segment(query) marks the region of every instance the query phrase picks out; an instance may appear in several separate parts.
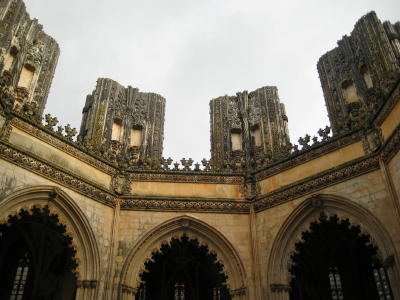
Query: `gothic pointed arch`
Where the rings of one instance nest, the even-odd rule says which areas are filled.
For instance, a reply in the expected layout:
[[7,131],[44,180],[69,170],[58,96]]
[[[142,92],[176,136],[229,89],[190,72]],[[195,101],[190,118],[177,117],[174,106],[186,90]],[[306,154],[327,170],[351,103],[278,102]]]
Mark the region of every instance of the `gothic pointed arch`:
[[120,283],[120,294],[129,293],[129,289],[136,290],[140,285],[140,275],[143,271],[145,262],[150,259],[155,249],[160,249],[161,245],[167,243],[173,238],[181,237],[183,235],[197,239],[202,244],[207,245],[210,250],[216,254],[218,258],[224,266],[224,270],[228,277],[227,282],[232,295],[239,297],[234,299],[247,299],[246,286],[247,288],[247,280],[245,270],[242,262],[237,252],[233,246],[222,233],[206,223],[202,221],[189,216],[181,216],[161,223],[140,239],[131,250],[124,262],[121,272]]
[[[58,187],[50,186],[38,186],[21,189],[15,192],[1,200],[0,205],[0,223],[6,223],[9,216],[17,215],[22,210],[30,211],[33,208],[47,208],[52,214],[56,214],[60,223],[66,226],[66,234],[72,238],[72,247],[76,250],[75,257],[77,263],[76,274],[78,281],[78,289],[77,299],[90,299],[95,296],[95,288],[97,284],[97,280],[100,276],[100,261],[98,245],[94,233],[86,216],[79,207],[69,195]],[[90,294],[88,291],[84,292],[85,289],[91,289]]]
[[[315,194],[303,201],[286,219],[278,232],[273,243],[269,257],[267,269],[265,273],[267,277],[268,287],[267,291],[268,299],[288,299],[288,295],[291,277],[289,270],[291,265],[291,257],[295,252],[295,244],[302,239],[302,233],[308,230],[310,223],[317,220],[322,212],[329,216],[336,215],[341,219],[348,219],[351,224],[359,225],[362,233],[370,235],[372,244],[376,246],[378,250],[377,254],[381,261],[386,262],[388,266],[388,271],[391,282],[399,282],[400,276],[397,265],[398,259],[398,255],[391,237],[379,219],[368,210],[360,205],[346,198],[337,195],[323,194]],[[393,289],[394,295],[398,295],[399,291],[397,287]]]

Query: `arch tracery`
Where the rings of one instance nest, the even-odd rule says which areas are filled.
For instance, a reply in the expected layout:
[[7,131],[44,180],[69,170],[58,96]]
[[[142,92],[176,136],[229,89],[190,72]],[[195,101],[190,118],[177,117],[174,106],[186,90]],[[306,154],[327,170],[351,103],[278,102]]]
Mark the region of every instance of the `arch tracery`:
[[[183,234],[191,238],[197,239],[200,245],[207,245],[211,253],[215,253],[218,259],[225,267],[224,271],[228,277],[227,283],[232,294],[239,297],[233,299],[247,299],[245,293],[247,282],[245,271],[240,258],[233,246],[222,234],[212,227],[204,222],[188,216],[181,216],[162,223],[142,237],[135,245],[126,258],[122,268],[120,280],[121,294],[129,293],[132,294],[131,288],[137,288],[140,284],[140,274],[145,270],[144,263],[150,259],[154,250],[159,250],[162,244],[166,244],[173,238],[180,238]],[[122,299],[134,299],[132,298],[125,298],[122,295]]]
[[76,299],[95,299],[96,295],[97,280],[100,276],[100,262],[98,246],[94,233],[87,218],[78,206],[69,195],[59,188],[52,186],[38,186],[36,187],[24,188],[4,198],[0,203],[0,223],[7,223],[9,216],[17,215],[22,211],[30,211],[33,209],[48,209],[51,214],[57,215],[60,224],[65,225],[65,235],[72,237],[71,245],[76,250],[75,259],[77,263],[76,272],[78,291]]
[[[371,243],[378,247],[378,257],[383,261],[392,261],[397,254],[392,239],[378,218],[365,208],[352,201],[340,196],[325,194],[318,194],[310,197],[302,202],[287,218],[284,222],[274,240],[269,257],[266,273],[268,286],[267,293],[271,299],[288,299],[289,285],[291,278],[289,271],[291,264],[291,257],[295,252],[295,244],[302,239],[302,233],[307,230],[311,222],[317,220],[322,212],[329,216],[336,215],[342,219],[348,219],[350,223],[360,226],[361,232],[371,236]],[[399,276],[397,267],[391,266],[389,272],[393,282],[398,282]],[[396,295],[400,291],[393,291]]]

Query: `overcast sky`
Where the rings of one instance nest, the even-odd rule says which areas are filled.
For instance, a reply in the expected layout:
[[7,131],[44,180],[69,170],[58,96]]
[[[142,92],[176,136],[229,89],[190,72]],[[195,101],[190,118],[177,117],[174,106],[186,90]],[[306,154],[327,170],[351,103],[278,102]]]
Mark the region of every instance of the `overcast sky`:
[[167,98],[164,134],[164,156],[178,159],[191,157],[196,161],[210,157],[209,100],[224,95],[234,95],[239,91],[252,91],[263,86],[274,85],[278,87],[281,102],[285,103],[289,122],[289,130],[292,143],[297,143],[298,138],[308,133],[313,136],[318,129],[329,124],[316,67],[319,57],[332,48],[343,35],[350,33],[358,19],[371,10],[375,10],[382,21],[387,20],[394,22],[400,20],[400,0],[318,0],[288,1],[246,0],[94,0],[25,0],[29,14],[38,19],[46,32],[56,39],[60,46],[61,53],[45,111],[57,116],[63,126],[68,123],[79,130],[81,119],[81,113],[86,96],[93,91],[97,77],[108,77],[126,86],[138,87],[142,92],[155,92]]

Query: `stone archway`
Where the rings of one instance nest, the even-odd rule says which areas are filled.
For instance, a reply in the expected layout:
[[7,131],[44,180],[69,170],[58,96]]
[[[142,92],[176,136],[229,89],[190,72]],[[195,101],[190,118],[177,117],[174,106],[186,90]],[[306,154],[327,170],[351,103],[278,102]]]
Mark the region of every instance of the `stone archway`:
[[181,216],[165,222],[159,225],[148,233],[138,241],[125,260],[121,273],[119,295],[118,299],[129,300],[134,299],[137,290],[141,283],[140,275],[145,269],[144,263],[151,259],[152,253],[159,250],[162,244],[166,244],[173,238],[178,238],[184,235],[198,240],[201,245],[205,245],[209,248],[210,252],[215,253],[220,261],[228,278],[227,281],[228,287],[234,300],[241,300],[248,299],[246,290],[247,286],[247,279],[243,265],[236,251],[229,241],[218,231],[204,222],[188,216]]
[[171,239],[168,244],[162,244],[159,251],[153,252],[151,259],[145,263],[146,270],[139,275],[142,281],[140,289],[136,294],[136,300],[180,299],[191,300],[215,299],[222,300],[231,300],[229,289],[225,286],[227,277],[224,271],[224,266],[219,262],[216,254],[209,251],[207,245],[200,245],[197,239],[183,235],[180,237]]
[[22,210],[29,211],[34,208],[39,209],[48,209],[50,214],[57,215],[59,223],[65,226],[65,235],[72,238],[71,245],[76,251],[75,256],[75,260],[77,264],[76,270],[77,284],[77,288],[76,300],[92,300],[97,299],[97,281],[100,276],[100,263],[98,247],[94,234],[86,217],[77,204],[63,191],[59,188],[51,186],[38,186],[20,190],[8,196],[1,201],[0,206],[0,223],[7,223],[10,216],[18,215]]
[[[322,211],[328,216],[336,215],[341,219],[348,219],[350,223],[360,225],[361,232],[371,236],[373,244],[377,246],[379,259],[387,264],[387,270],[391,282],[399,282],[399,275],[398,266],[396,266],[397,255],[392,239],[382,224],[370,211],[348,199],[334,195],[318,194],[320,195],[314,195],[302,202],[288,217],[280,229],[273,243],[269,257],[266,271],[268,288],[266,292],[268,299],[289,299],[289,295],[291,276],[289,272],[291,264],[291,257],[295,252],[295,245],[301,238],[301,234],[307,230],[310,223],[318,219]],[[395,299],[399,295],[399,288],[392,286]]]
[[0,270],[0,280],[1,284],[0,293],[0,299],[21,299],[71,300],[75,299],[77,278],[74,273],[76,269],[75,250],[72,244],[72,238],[66,234],[66,226],[60,223],[58,215],[51,213],[47,206],[39,207],[34,206],[29,210],[21,209],[17,215],[10,215],[6,223],[0,223]]

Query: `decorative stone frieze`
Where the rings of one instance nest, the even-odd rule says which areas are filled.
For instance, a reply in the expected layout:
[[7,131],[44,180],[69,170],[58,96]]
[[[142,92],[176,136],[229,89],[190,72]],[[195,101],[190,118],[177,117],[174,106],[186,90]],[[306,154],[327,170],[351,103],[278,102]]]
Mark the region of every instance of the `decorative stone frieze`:
[[231,201],[223,200],[225,201],[215,200],[201,200],[189,199],[185,200],[173,199],[130,199],[129,198],[121,200],[121,209],[140,210],[149,210],[182,211],[205,212],[235,213],[248,213],[250,208],[250,203],[246,201]]
[[27,154],[13,148],[11,146],[0,143],[0,157],[30,171],[74,190],[98,201],[110,206],[114,206],[116,201],[113,195],[91,183],[87,183],[84,179],[80,178],[76,175],[69,174],[65,171],[53,166],[48,162],[44,162]]
[[344,165],[310,177],[289,186],[283,187],[278,190],[259,197],[254,206],[256,211],[264,210],[307,194],[320,189],[363,174],[379,168],[379,155],[376,155],[354,161],[353,161]]

